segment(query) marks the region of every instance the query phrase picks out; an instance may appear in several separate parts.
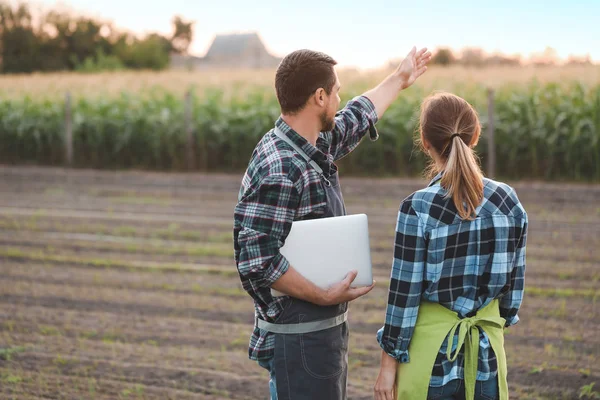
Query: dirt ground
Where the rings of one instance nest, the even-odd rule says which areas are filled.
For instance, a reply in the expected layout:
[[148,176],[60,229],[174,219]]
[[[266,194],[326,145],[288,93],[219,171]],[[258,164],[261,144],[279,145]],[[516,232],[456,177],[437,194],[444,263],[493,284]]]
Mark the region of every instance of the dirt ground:
[[[241,176],[220,175],[77,171],[52,168],[2,166],[0,170],[0,399],[267,399],[267,373],[247,358],[247,347],[253,319],[253,304],[240,285],[233,259],[232,236],[232,215]],[[600,269],[600,185],[556,184],[512,183],[530,216],[525,297],[519,324],[506,333],[511,399],[561,399],[600,398],[600,314],[598,310]],[[402,199],[425,184],[421,180],[343,178],[342,186],[349,213],[368,213],[375,279],[380,283],[371,293],[350,305],[349,399],[371,399],[380,355],[375,333],[383,323],[397,210]]]

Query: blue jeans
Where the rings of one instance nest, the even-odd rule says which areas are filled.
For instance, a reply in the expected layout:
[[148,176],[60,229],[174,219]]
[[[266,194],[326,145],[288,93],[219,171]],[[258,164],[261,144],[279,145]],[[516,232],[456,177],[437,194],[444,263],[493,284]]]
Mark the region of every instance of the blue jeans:
[[270,377],[269,383],[270,395],[270,400],[276,400],[278,399],[277,395],[275,375],[274,358],[272,358],[266,361],[258,361],[259,365],[269,371]]
[[[452,400],[465,399],[465,392],[464,381],[460,379],[455,379],[440,387],[429,387],[427,399],[430,400]],[[475,389],[475,400],[495,400],[499,399],[497,377],[495,377],[486,381],[477,381]]]

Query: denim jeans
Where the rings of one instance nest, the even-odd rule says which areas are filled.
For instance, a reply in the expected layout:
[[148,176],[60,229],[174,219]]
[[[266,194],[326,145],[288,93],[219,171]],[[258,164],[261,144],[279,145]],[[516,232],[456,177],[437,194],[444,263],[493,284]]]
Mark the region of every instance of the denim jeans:
[[275,375],[274,361],[273,357],[267,361],[258,361],[258,364],[262,367],[269,371],[270,377],[269,384],[270,396],[270,400],[277,400],[277,395]]
[[[455,379],[440,387],[429,387],[427,399],[430,400],[454,400],[465,399],[465,392],[464,381],[460,379]],[[497,376],[486,381],[477,381],[475,389],[475,400],[495,400],[499,399]]]

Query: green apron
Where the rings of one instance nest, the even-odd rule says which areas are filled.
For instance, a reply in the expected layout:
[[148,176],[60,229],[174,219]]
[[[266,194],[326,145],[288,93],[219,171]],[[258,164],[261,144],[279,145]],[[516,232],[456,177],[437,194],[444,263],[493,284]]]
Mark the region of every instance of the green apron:
[[505,319],[500,317],[499,308],[499,301],[495,299],[485,307],[479,310],[475,316],[467,318],[460,319],[456,313],[439,304],[425,301],[421,303],[415,328],[408,350],[412,356],[409,363],[399,363],[397,377],[397,400],[425,400],[427,396],[431,374],[439,350],[444,340],[448,334],[448,352],[452,353],[452,340],[458,328],[458,344],[455,354],[446,354],[449,360],[454,362],[464,343],[465,347],[465,354],[464,376],[466,396],[466,400],[473,400],[478,367],[479,333],[478,327],[482,328],[488,336],[498,364],[498,380],[500,400],[508,400],[507,369],[506,357],[504,349],[504,331]]

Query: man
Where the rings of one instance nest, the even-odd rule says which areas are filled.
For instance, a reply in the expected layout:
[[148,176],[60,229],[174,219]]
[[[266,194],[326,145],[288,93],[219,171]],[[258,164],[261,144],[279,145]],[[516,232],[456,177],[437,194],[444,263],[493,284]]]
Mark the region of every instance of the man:
[[[348,302],[368,293],[373,287],[350,288],[357,271],[352,272],[341,282],[324,291],[301,276],[280,253],[293,221],[345,215],[345,208],[339,184],[335,162],[355,149],[368,131],[373,141],[378,138],[374,125],[402,90],[408,87],[426,71],[431,54],[424,49],[417,52],[414,47],[398,68],[376,87],[353,99],[338,114],[340,83],[335,69],[336,61],[325,54],[308,50],[295,51],[283,59],[276,73],[275,86],[281,112],[274,128],[263,137],[254,150],[242,182],[234,215],[234,239],[235,259],[243,287],[254,300],[256,321],[249,348],[249,357],[270,371],[271,399],[346,399],[348,331],[346,320]],[[274,298],[270,288],[287,295]],[[320,329],[312,329],[315,321],[319,321]]]

